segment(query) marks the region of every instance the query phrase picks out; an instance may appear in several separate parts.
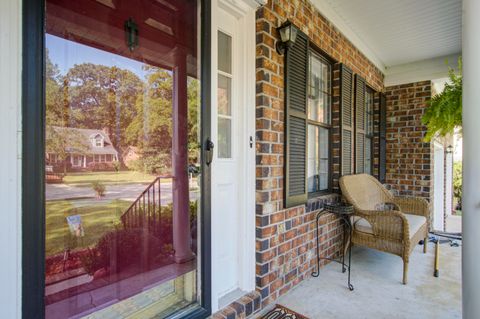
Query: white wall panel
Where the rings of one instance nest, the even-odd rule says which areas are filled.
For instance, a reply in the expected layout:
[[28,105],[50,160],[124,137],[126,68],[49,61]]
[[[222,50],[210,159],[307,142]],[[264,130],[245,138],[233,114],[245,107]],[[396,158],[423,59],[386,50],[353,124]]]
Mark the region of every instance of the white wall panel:
[[0,0],[0,7],[0,254],[1,258],[0,267],[0,318],[7,318],[12,319],[21,317],[21,194],[21,185],[21,81],[21,0]]

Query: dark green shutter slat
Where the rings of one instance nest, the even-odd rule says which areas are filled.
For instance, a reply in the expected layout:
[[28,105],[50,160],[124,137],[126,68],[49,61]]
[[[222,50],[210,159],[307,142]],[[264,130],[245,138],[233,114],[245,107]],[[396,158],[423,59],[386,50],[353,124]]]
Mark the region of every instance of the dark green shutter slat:
[[353,170],[352,165],[352,146],[353,148],[352,141],[352,134],[351,130],[343,130],[342,137],[342,175],[347,175],[351,174]]
[[353,173],[353,152],[352,150],[354,142],[353,128],[354,124],[353,101],[353,72],[349,68],[342,64],[340,68],[341,85],[340,90],[341,130],[341,175],[348,175]]
[[286,162],[285,183],[285,207],[290,207],[305,203],[307,199],[307,181],[306,177],[307,173],[306,169],[307,159],[306,155],[307,135],[307,116],[306,112],[307,100],[308,64],[308,39],[305,34],[300,32],[293,47],[288,50],[285,56],[285,99],[286,103],[285,112],[286,124],[285,128],[286,139],[285,158]]
[[387,119],[386,100],[386,96],[382,93],[380,96],[380,105],[379,109],[380,113],[379,120],[379,181],[385,184],[386,176],[386,131]]
[[364,173],[365,169],[365,147],[366,121],[365,117],[366,113],[365,107],[366,89],[366,84],[364,79],[358,75],[355,75],[355,157],[355,174]]
[[355,155],[356,161],[356,165],[355,170],[356,174],[364,173],[365,153],[365,135],[361,133],[356,133],[356,140],[355,147],[356,151]]

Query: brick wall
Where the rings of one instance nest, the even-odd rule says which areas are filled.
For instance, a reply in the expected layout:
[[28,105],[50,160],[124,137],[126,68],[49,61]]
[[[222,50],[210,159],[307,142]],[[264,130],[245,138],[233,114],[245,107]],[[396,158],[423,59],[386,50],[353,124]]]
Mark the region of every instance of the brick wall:
[[255,291],[243,296],[229,305],[225,307],[211,316],[212,319],[231,319],[242,318],[242,319],[253,316],[255,314],[261,309],[261,297],[259,292]]
[[415,83],[405,84],[386,88],[387,104],[387,152],[386,161],[387,165],[386,176],[386,184],[399,195],[420,196],[433,200],[433,144],[422,141],[427,128],[420,122],[431,96],[431,81],[424,81]]
[[[262,306],[272,303],[279,297],[311,274],[315,261],[315,225],[314,216],[324,202],[338,200],[339,196],[334,194],[310,200],[309,204],[287,209],[283,207],[284,162],[284,58],[275,52],[275,43],[279,38],[276,28],[287,19],[291,21],[309,37],[313,45],[339,63],[344,63],[356,73],[361,75],[373,89],[379,91],[383,90],[383,74],[306,0],[270,0],[268,4],[258,10],[256,17],[256,196],[256,286],[262,297]],[[337,191],[340,165],[339,96],[338,63],[334,69],[332,116],[332,169],[333,187]],[[320,220],[321,254],[328,257],[339,255],[342,236],[341,222],[332,215],[326,215]]]
[[[257,10],[256,29],[257,33],[256,62],[256,147],[257,154],[256,161],[257,214],[270,214],[279,210],[283,209],[284,139],[284,57],[279,55],[275,50],[275,43],[279,37],[276,28],[288,18],[309,36],[313,44],[338,62],[344,63],[367,80],[368,85],[380,92],[383,88],[383,74],[362,54],[327,20],[316,10],[310,2],[302,0],[292,1],[282,0],[271,0],[268,4]],[[334,90],[334,104],[331,111],[335,112],[335,98],[338,103],[338,85]],[[333,118],[332,122],[334,131],[337,126]],[[334,157],[340,155],[334,152]]]
[[[257,216],[256,268],[256,286],[262,297],[262,306],[268,305],[311,274],[315,265],[315,214],[325,201],[331,202],[338,200],[338,195],[331,195],[310,203],[306,206],[302,206],[281,210],[268,216]],[[320,251],[321,256],[328,257],[338,256],[341,249],[342,238],[343,233],[340,221],[331,214],[325,214],[319,222],[319,235],[321,240]]]

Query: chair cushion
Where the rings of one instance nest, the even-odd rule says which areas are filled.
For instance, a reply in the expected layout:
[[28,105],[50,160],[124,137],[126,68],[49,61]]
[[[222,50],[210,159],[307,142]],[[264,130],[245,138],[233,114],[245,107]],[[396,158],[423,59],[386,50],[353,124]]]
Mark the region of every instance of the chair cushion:
[[[404,214],[409,224],[409,234],[411,239],[416,233],[417,233],[421,226],[425,224],[427,219],[423,216],[414,215],[408,214]],[[354,223],[354,227],[356,231],[362,232],[364,233],[373,234],[373,230],[371,225],[366,219],[362,218],[360,218]]]

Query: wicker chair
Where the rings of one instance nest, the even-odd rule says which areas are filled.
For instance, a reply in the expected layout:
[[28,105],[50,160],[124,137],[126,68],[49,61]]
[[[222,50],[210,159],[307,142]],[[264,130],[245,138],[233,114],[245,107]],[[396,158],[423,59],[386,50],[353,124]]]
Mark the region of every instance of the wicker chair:
[[390,253],[400,256],[404,261],[403,276],[403,284],[407,284],[407,278],[409,257],[414,248],[420,240],[424,239],[423,250],[426,254],[430,215],[429,203],[423,198],[409,197],[395,197],[375,178],[367,174],[359,174],[340,177],[340,186],[345,200],[354,206],[355,211],[353,219],[354,229],[352,237],[352,243]]

